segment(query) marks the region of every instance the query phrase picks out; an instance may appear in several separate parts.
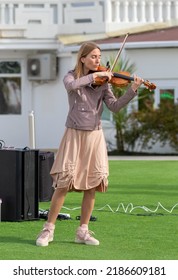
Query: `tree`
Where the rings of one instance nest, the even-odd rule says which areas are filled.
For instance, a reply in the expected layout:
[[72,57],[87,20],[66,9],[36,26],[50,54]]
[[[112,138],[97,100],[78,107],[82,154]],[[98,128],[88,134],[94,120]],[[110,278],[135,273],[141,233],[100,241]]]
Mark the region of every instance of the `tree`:
[[146,109],[141,110],[137,112],[132,112],[129,119],[130,124],[129,128],[125,132],[125,140],[129,146],[133,151],[136,141],[141,150],[146,148],[150,149],[154,144],[158,142],[164,147],[167,142],[172,148],[178,151],[178,105],[169,102],[165,102],[160,104],[159,108],[156,109],[149,107]]

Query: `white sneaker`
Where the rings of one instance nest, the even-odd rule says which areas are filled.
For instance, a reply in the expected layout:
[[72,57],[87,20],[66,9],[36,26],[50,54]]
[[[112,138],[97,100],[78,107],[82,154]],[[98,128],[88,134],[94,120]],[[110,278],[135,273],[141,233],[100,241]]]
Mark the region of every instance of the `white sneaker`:
[[84,224],[79,227],[78,228],[76,232],[75,242],[80,244],[82,243],[88,245],[99,245],[99,241],[93,237],[92,238],[92,234],[93,234],[95,233],[89,230],[88,229],[88,225],[87,225]]
[[41,231],[37,238],[36,243],[37,246],[48,246],[50,241],[51,242],[52,242],[54,237],[54,233],[55,225],[54,225],[50,223],[45,223],[43,230]]

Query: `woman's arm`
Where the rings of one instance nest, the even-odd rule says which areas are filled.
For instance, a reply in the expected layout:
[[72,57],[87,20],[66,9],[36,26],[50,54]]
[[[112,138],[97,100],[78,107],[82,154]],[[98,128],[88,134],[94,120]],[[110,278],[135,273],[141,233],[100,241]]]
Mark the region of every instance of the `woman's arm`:
[[112,89],[108,89],[106,94],[104,96],[104,101],[109,110],[115,113],[119,111],[129,103],[137,94],[138,93],[131,88],[133,87],[130,87],[126,92],[125,94],[118,98],[115,97],[111,90]]
[[94,79],[93,81],[93,74],[91,74],[84,76],[80,78],[75,79],[73,74],[74,73],[70,72],[69,73],[65,75],[64,80],[63,78],[64,85],[68,93],[69,93],[78,89],[85,86],[90,84],[93,83]]

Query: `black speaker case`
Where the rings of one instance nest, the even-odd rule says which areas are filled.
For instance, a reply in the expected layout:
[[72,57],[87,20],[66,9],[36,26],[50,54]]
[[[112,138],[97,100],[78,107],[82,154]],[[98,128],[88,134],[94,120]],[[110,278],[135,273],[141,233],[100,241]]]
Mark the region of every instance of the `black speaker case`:
[[22,149],[6,150],[2,149],[0,152],[0,198],[2,199],[1,212],[1,221],[22,221],[38,219],[39,205],[38,197],[39,195],[39,150],[20,150]]

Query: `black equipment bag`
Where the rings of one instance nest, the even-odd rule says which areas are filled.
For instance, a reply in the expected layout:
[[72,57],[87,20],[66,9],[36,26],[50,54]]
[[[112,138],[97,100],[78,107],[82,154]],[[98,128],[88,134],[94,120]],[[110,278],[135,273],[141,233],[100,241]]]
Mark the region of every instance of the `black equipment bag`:
[[55,153],[51,152],[40,151],[39,154],[39,201],[42,202],[50,201],[52,197],[53,193],[52,183],[52,178],[50,174],[50,171],[54,162],[54,154]]

